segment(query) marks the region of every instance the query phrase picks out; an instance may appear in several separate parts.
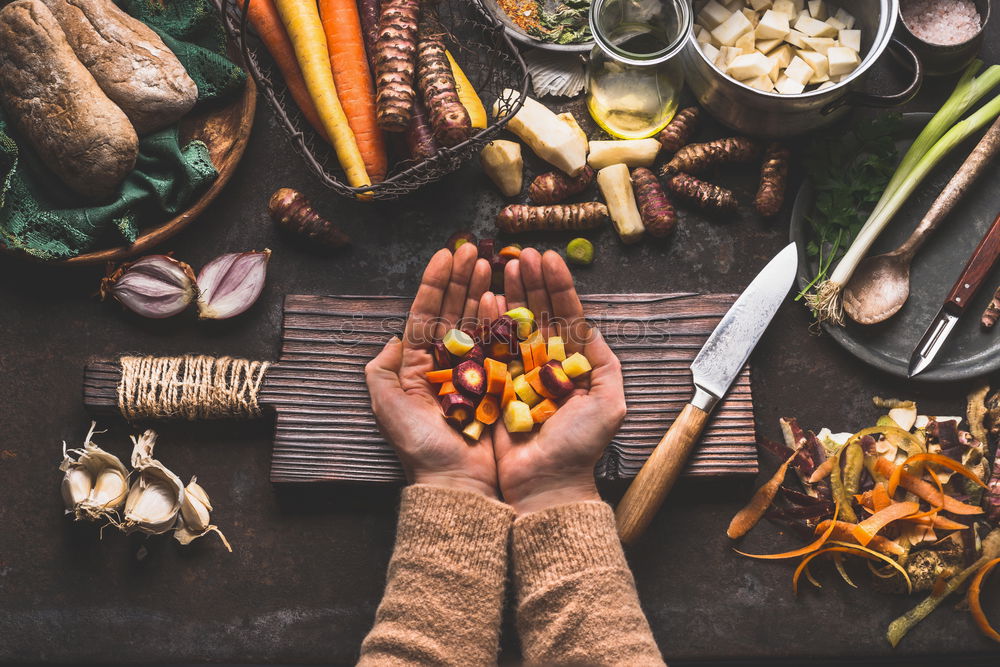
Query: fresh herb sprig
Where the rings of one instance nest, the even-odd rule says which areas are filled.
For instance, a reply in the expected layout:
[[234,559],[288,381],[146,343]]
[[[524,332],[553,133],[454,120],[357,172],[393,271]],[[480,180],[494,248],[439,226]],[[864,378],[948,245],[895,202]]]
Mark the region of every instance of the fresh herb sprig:
[[539,25],[528,30],[529,34],[544,41],[560,44],[569,44],[587,41],[591,38],[589,23],[589,13],[591,0],[539,0]]
[[897,114],[886,114],[869,121],[858,122],[848,134],[832,134],[815,143],[805,158],[806,177],[812,182],[815,193],[815,205],[807,220],[812,233],[806,247],[807,255],[817,263],[817,273],[795,299],[800,300],[817,284],[824,280],[833,264],[845,253],[884,191],[898,162],[898,155],[895,144],[902,126],[901,116]]

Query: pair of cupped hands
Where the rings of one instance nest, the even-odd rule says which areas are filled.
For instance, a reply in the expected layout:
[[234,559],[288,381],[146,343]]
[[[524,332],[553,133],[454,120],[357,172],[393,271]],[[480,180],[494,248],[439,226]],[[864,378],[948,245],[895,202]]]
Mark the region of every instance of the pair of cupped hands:
[[[464,490],[503,500],[521,515],[566,503],[599,499],[593,468],[626,415],[621,365],[598,331],[586,324],[570,271],[561,256],[551,250],[542,255],[530,247],[505,266],[504,296],[490,292],[491,268],[472,243],[461,245],[454,254],[447,250],[438,251],[429,262],[409,314],[402,340],[394,337],[366,367],[366,377],[376,418],[383,435],[394,445],[410,482]],[[424,375],[435,368],[430,345],[459,323],[489,323],[508,310],[521,306],[529,307],[544,335],[562,335],[569,353],[581,351],[593,366],[587,382],[579,384],[550,419],[530,433],[508,433],[501,419],[474,444],[444,421],[435,388]]]

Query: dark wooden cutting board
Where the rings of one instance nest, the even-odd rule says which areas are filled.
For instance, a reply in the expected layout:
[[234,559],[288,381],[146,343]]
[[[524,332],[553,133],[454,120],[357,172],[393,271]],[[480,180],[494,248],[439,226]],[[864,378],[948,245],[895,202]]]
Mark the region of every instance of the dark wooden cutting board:
[[[364,377],[364,365],[379,351],[389,337],[401,333],[412,298],[393,296],[325,296],[289,295],[285,300],[280,360],[269,367],[259,396],[260,404],[276,413],[271,479],[275,483],[330,481],[397,483],[405,478],[392,448],[380,436],[372,414]],[[689,365],[736,295],[673,294],[582,295],[586,317],[599,328],[623,364],[628,416],[596,468],[599,480],[632,479],[693,392]],[[687,476],[756,475],[757,461],[749,368],[745,368],[716,410],[685,472]],[[85,403],[94,410],[114,410],[120,367],[108,361],[88,364],[84,385]]]

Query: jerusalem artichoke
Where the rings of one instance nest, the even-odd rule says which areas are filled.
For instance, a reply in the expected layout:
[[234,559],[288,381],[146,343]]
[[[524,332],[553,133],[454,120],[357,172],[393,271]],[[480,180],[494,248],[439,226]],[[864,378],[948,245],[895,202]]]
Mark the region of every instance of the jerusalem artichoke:
[[587,166],[576,176],[570,177],[561,171],[555,170],[538,175],[529,186],[528,197],[533,204],[553,204],[561,202],[583,191],[594,181],[595,173],[591,166]]
[[472,129],[471,117],[459,96],[452,68],[448,59],[443,37],[443,31],[429,10],[425,8],[419,27],[419,41],[417,51],[417,84],[428,112],[435,139],[439,144],[448,147],[454,146],[464,141],[470,136]]
[[420,6],[419,0],[383,0],[380,14],[375,59],[376,100],[378,125],[384,130],[392,132],[402,132],[406,130],[411,117],[415,95],[413,84],[416,57]]
[[691,174],[700,174],[717,165],[731,163],[748,162],[754,159],[759,153],[759,148],[756,142],[748,138],[742,137],[732,137],[698,144],[690,144],[678,150],[673,157],[662,169],[661,175],[667,176],[680,172]]
[[342,247],[350,243],[349,237],[329,221],[320,216],[301,193],[289,188],[282,188],[274,192],[268,204],[268,212],[279,228],[313,245],[332,249]]
[[[992,328],[1000,317],[1000,287],[998,287],[982,316],[981,323],[983,327],[988,329]],[[1000,460],[1000,455],[997,456],[998,460]]]
[[638,167],[633,169],[631,174],[633,186],[641,217],[647,232],[653,237],[665,237],[671,234],[675,229],[677,222],[676,212],[666,193],[652,171],[644,167]]
[[499,230],[508,233],[518,233],[536,231],[586,230],[598,227],[608,219],[608,208],[601,202],[587,202],[583,203],[546,206],[534,206],[519,204],[505,206],[497,216],[496,225]]
[[677,113],[672,120],[657,136],[663,150],[675,153],[688,143],[696,130],[700,117],[700,110],[697,106],[686,108]]
[[765,150],[761,173],[760,185],[755,200],[755,209],[762,217],[770,217],[775,215],[781,210],[784,200],[789,169],[790,151],[779,143],[770,143]]
[[685,173],[676,173],[666,178],[665,183],[666,187],[672,192],[688,199],[701,208],[722,211],[735,211],[738,207],[738,203],[733,192],[727,189],[699,179]]

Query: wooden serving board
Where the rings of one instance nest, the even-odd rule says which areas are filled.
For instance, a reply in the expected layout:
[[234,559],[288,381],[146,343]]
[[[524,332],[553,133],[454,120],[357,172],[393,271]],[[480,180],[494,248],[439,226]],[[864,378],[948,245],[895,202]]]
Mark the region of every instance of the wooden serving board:
[[[397,457],[378,432],[365,383],[364,367],[392,335],[401,335],[412,298],[395,296],[317,296],[291,295],[285,298],[280,360],[268,367],[258,397],[261,407],[276,414],[271,480],[276,483],[331,481],[395,483],[405,479]],[[694,391],[689,365],[736,296],[730,295],[671,294],[593,295],[581,297],[587,318],[598,327],[623,364],[628,415],[596,468],[599,480],[632,479]],[[684,474],[688,476],[756,475],[757,461],[749,368],[745,368],[716,410]],[[118,386],[122,376],[119,360],[89,362],[84,375],[84,405],[96,412],[118,412]]]
[[[261,403],[274,407],[277,416],[271,474],[272,482],[348,481],[393,483],[403,481],[402,469],[391,447],[380,436],[372,414],[364,378],[364,367],[391,335],[401,333],[412,298],[389,296],[290,296],[285,299],[281,359],[269,369],[260,397]],[[598,478],[606,480],[632,479],[693,392],[689,365],[736,295],[672,294],[594,295],[581,296],[588,319],[598,327],[622,361],[628,410],[624,424],[596,468]],[[755,475],[758,470],[749,368],[742,371],[725,400],[720,403],[685,471],[690,476]]]

